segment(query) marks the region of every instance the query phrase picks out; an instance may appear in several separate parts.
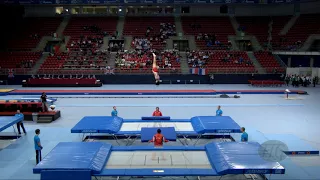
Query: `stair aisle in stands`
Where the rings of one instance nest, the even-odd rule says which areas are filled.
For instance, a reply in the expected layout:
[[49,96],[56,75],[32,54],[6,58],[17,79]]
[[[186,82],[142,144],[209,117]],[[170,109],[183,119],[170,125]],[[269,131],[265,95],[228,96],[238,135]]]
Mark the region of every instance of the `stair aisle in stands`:
[[189,68],[187,60],[186,52],[180,52],[181,60],[180,58],[180,63],[181,73],[184,74],[189,74]]
[[117,39],[121,37],[122,37],[123,33],[125,18],[126,17],[120,16],[118,20],[117,26],[116,29],[118,33],[118,35]]
[[253,64],[257,70],[259,74],[266,74],[266,70],[262,68],[261,64],[260,64],[254,55],[254,53],[252,52],[247,52],[247,54],[250,59],[253,63]]
[[41,66],[45,61],[49,55],[49,53],[47,52],[43,52],[41,57],[36,63],[33,68],[31,72],[32,74],[36,74],[40,68]]
[[183,38],[184,34],[181,21],[181,17],[180,16],[176,16],[175,19],[176,32],[179,37],[179,33],[181,33],[181,35]]
[[69,16],[65,16],[63,20],[60,24],[58,28],[57,29],[56,34],[57,32],[58,37],[62,37],[64,31],[68,24],[70,20],[70,17]]

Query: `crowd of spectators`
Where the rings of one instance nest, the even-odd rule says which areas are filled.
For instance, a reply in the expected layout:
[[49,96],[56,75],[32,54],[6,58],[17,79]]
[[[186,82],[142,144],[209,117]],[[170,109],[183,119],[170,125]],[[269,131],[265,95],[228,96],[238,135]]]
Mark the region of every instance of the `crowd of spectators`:
[[76,41],[73,40],[70,45],[70,47],[72,50],[73,51],[85,51],[89,49],[93,50],[93,51],[101,47],[103,43],[103,38],[98,36],[92,36],[94,37],[88,36],[80,36],[80,38]]
[[[193,52],[187,51],[187,59],[189,66],[194,67],[198,67],[202,68],[209,64],[209,60],[213,57],[214,57],[216,52],[212,51],[191,51]],[[226,53],[226,56],[222,57],[220,63],[226,63],[224,64],[230,63],[242,65],[245,64],[245,66],[252,66],[253,64],[250,59],[246,59],[236,52],[230,52]]]
[[[132,50],[134,51],[130,51],[118,52],[116,56],[116,67],[125,68],[151,68],[152,66],[152,62],[153,60],[151,55],[151,51]],[[175,64],[180,62],[180,56],[178,51],[174,50],[167,50],[160,52],[160,53],[157,57],[157,63],[160,68],[164,68],[175,69],[175,67],[171,64],[175,63]]]
[[124,51],[124,41],[111,41],[109,42],[108,51],[114,52],[119,51]]
[[186,56],[187,54],[187,58],[188,64],[192,66],[193,67],[200,67],[200,68],[205,66],[207,62],[207,61],[211,55],[212,53],[213,52],[205,51],[206,52],[202,51],[191,51],[193,52],[187,51]]
[[107,32],[102,30],[99,26],[95,25],[92,25],[88,26],[84,26],[83,29],[85,31],[90,31],[92,33],[96,34],[97,36],[104,37],[110,35],[114,37],[115,35],[115,37],[118,36],[118,32],[112,33],[113,32],[109,33]]
[[16,68],[32,68],[34,61],[35,60],[27,60],[23,61],[19,64],[16,65]]
[[[98,68],[100,69],[106,66],[107,63],[110,58],[110,52],[107,50],[96,50],[94,51],[87,51],[71,52],[67,58],[66,59],[64,65],[64,67],[71,68]],[[58,61],[59,60],[59,56],[57,56]]]
[[204,34],[200,33],[196,36],[196,40],[199,41],[205,41],[206,47],[211,48],[211,47],[213,48],[218,47],[219,49],[223,48],[224,49],[231,49],[232,46],[231,41],[227,41],[229,42],[226,44],[224,44],[218,40],[216,35],[214,34]]
[[151,49],[152,48],[152,44],[150,40],[147,38],[142,38],[134,37],[132,43],[131,42],[131,47],[137,51],[147,51]]
[[229,52],[226,56],[221,59],[221,62],[224,63],[232,63],[241,65],[244,64],[247,66],[252,66],[253,64],[251,60],[249,59],[244,59],[241,54],[237,53]]
[[150,50],[151,48],[155,48],[154,44],[159,44],[162,46],[166,44],[167,43],[166,40],[167,39],[171,36],[176,36],[175,25],[170,23],[160,23],[160,28],[159,32],[155,32],[153,28],[154,27],[148,27],[145,34],[145,37],[133,37],[133,42],[132,40],[131,46],[136,50]]

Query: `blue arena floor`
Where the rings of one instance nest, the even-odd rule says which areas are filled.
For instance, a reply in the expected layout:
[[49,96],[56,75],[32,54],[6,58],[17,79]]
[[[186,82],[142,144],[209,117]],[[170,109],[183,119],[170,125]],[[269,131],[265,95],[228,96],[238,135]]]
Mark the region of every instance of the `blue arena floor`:
[[[20,179],[31,180],[40,180],[39,175],[31,173],[35,163],[35,153],[33,147],[34,129],[41,128],[41,141],[44,147],[43,152],[43,156],[50,152],[59,142],[77,142],[81,141],[81,136],[77,134],[71,134],[70,130],[79,120],[85,116],[106,116],[110,114],[113,105],[117,106],[119,112],[119,116],[126,119],[137,119],[143,116],[150,116],[154,110],[155,106],[159,106],[162,113],[176,119],[187,119],[198,115],[207,116],[214,115],[216,110],[216,105],[221,105],[224,115],[232,117],[240,126],[246,127],[249,137],[249,141],[260,142],[278,134],[290,134],[299,139],[302,144],[306,144],[315,149],[320,149],[320,133],[319,129],[320,125],[319,117],[320,113],[320,87],[296,88],[294,89],[307,91],[309,95],[292,95],[290,100],[285,99],[284,95],[279,94],[273,95],[268,94],[262,95],[257,94],[251,95],[247,94],[241,95],[240,99],[200,98],[149,98],[145,99],[129,98],[59,98],[55,103],[57,109],[62,111],[62,117],[56,121],[50,124],[36,124],[32,122],[24,122],[27,131],[27,135],[22,135],[22,137],[4,149],[0,150],[0,179],[7,180],[16,180]],[[319,180],[320,160],[319,156],[291,156],[280,162],[286,169],[286,175],[272,175],[267,179],[286,179],[290,180],[307,179]],[[164,85],[157,87],[152,85],[130,86],[119,86],[112,85],[108,86],[103,86],[101,89],[163,89],[231,89],[246,89],[250,90],[255,89],[263,89],[250,87],[246,85]],[[3,86],[0,88],[29,89],[59,89],[57,88],[23,88],[16,86]],[[222,179],[235,179],[231,176],[227,176]],[[11,132],[13,128],[8,128],[5,132]],[[285,89],[284,88],[263,88],[264,89]],[[83,89],[99,89],[101,88],[80,88]],[[24,97],[22,96],[10,96],[14,98]],[[279,140],[284,140],[279,136]]]

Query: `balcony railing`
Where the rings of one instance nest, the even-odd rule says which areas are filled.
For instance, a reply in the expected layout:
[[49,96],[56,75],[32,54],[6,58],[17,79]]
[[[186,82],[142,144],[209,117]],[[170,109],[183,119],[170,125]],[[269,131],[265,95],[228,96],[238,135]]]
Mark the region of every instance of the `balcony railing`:
[[[73,75],[78,74],[89,75],[93,75],[116,74],[134,74],[138,75],[151,74],[151,69],[142,69],[120,68],[116,68],[112,70],[108,70],[95,68],[85,69],[64,69],[52,68],[40,69],[36,74],[32,73],[32,69],[24,68],[17,68],[13,69],[13,75],[28,75],[43,74],[68,75],[72,74]],[[285,73],[286,69],[284,68],[277,68],[276,72],[273,68],[263,68],[259,69],[250,67],[252,68],[205,68],[205,72],[204,75],[211,74],[249,74],[253,73],[264,72],[268,74],[281,74]],[[171,75],[178,74],[192,74],[190,71],[191,68],[184,69],[180,68],[174,69],[159,69],[160,75],[163,74]],[[9,75],[10,69],[0,69],[0,75]],[[188,73],[181,73],[186,72]]]

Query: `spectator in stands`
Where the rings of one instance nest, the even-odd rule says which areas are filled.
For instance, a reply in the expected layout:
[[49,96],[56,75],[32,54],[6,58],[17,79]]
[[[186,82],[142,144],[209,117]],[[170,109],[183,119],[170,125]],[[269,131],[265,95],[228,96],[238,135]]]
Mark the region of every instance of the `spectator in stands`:
[[154,111],[152,116],[162,116],[162,114],[160,110],[159,111],[159,107],[156,107],[156,110]]
[[41,98],[42,106],[42,111],[44,112],[48,112],[47,103],[47,97],[45,92],[43,92],[40,98]]
[[216,116],[222,116],[223,112],[221,109],[221,106],[219,105],[216,111]]
[[22,120],[21,121],[17,123],[17,129],[19,134],[21,134],[20,126],[21,127],[22,127],[24,134],[26,134],[26,130],[25,130],[23,122],[24,118],[24,115],[19,111],[21,110],[17,110],[17,113],[14,115],[17,117],[22,117]]
[[116,106],[113,106],[113,109],[111,113],[111,116],[115,117],[118,116],[118,112]]
[[245,128],[243,127],[240,129],[242,133],[241,138],[241,142],[247,142],[248,140],[248,135],[245,131]]
[[36,164],[38,164],[42,159],[41,151],[43,148],[39,137],[40,133],[40,129],[36,129],[35,132],[36,135],[34,137],[34,143],[36,154]]

